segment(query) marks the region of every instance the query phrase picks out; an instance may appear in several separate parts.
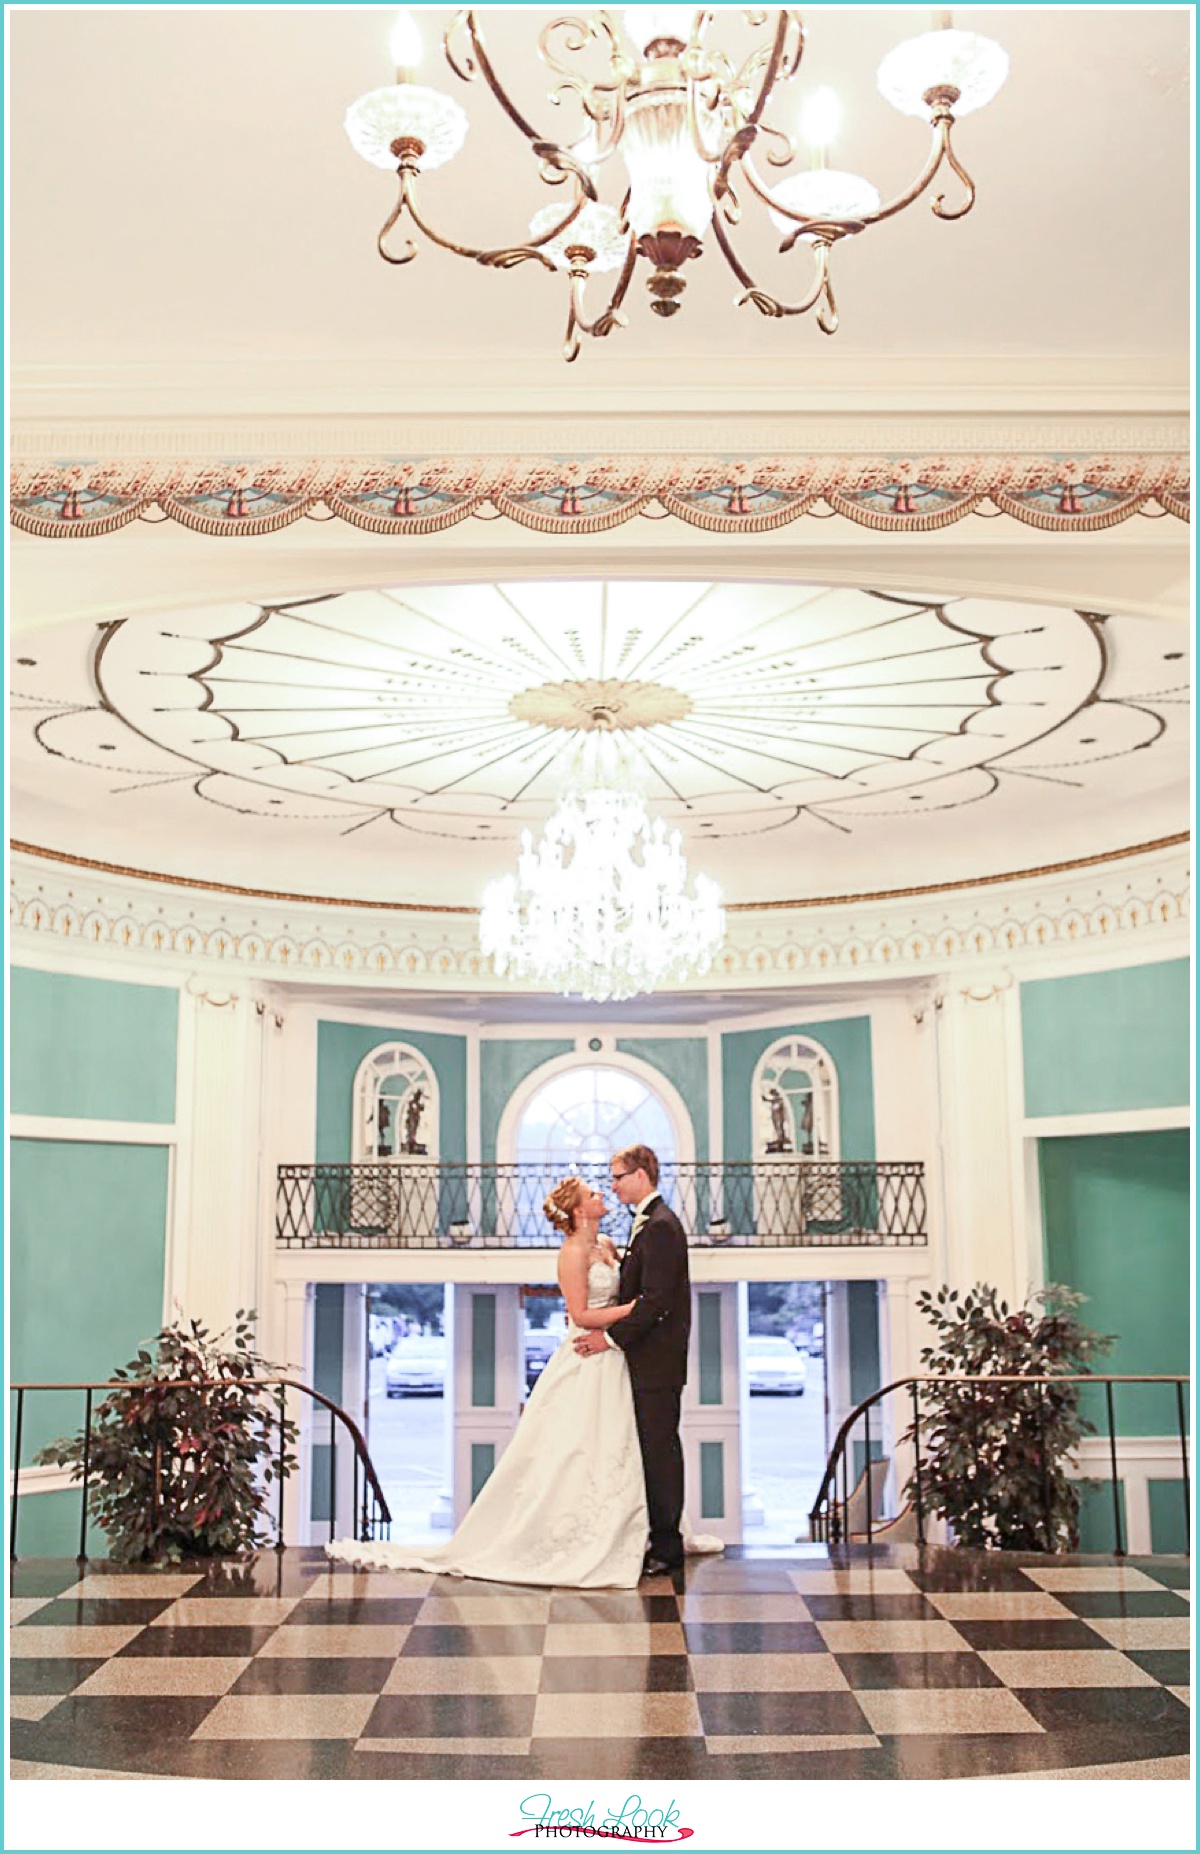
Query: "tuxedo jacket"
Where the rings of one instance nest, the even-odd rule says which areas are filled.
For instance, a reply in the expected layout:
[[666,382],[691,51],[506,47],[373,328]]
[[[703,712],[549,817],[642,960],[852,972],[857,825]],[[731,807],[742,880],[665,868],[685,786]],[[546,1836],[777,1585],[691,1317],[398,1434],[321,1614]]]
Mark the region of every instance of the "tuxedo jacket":
[[631,1314],[607,1328],[608,1336],[625,1353],[632,1383],[637,1390],[680,1389],[685,1384],[691,1313],[691,1296],[686,1235],[678,1218],[659,1196],[649,1204],[647,1215],[631,1241],[621,1265],[618,1294],[621,1302],[638,1300]]

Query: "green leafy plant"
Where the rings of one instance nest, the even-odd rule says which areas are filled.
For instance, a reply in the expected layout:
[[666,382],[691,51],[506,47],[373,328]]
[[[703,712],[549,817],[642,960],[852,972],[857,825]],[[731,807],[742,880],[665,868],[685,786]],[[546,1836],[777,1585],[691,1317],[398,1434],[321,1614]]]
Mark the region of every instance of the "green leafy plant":
[[[1114,1336],[1094,1333],[1074,1316],[1085,1297],[1065,1286],[1048,1285],[1011,1310],[994,1287],[979,1283],[968,1293],[923,1290],[916,1304],[933,1325],[937,1342],[921,1350],[924,1371],[947,1380],[920,1387],[920,1497],[925,1513],[943,1515],[959,1545],[1025,1551],[1073,1550],[1078,1546],[1081,1481],[1068,1478],[1065,1462],[1082,1437],[1096,1428],[1081,1411],[1079,1383],[964,1385],[962,1377],[1054,1377],[1085,1373],[1114,1344]],[[910,1501],[918,1497],[915,1471],[905,1490]],[[913,1441],[914,1425],[903,1439]]]
[[108,1535],[110,1557],[120,1561],[178,1561],[185,1558],[242,1555],[271,1542],[263,1527],[270,1501],[270,1485],[295,1470],[296,1424],[285,1419],[281,1440],[278,1398],[251,1382],[275,1371],[254,1347],[254,1312],[238,1311],[233,1328],[214,1336],[196,1320],[165,1326],[113,1379],[126,1381],[94,1408],[89,1432],[51,1442],[35,1457],[39,1463],[73,1467],[80,1479],[87,1445],[90,1517]]

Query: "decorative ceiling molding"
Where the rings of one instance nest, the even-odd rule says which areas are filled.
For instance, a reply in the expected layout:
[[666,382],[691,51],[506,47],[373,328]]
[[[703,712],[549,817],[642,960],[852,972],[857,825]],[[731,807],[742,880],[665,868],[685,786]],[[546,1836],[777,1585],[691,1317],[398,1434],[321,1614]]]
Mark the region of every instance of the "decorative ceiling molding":
[[973,516],[1004,516],[1042,531],[1088,533],[1110,528],[1136,515],[1190,520],[1190,476],[1187,458],[1179,455],[905,455],[895,451],[870,458],[849,455],[575,456],[443,456],[298,462],[281,459],[230,463],[129,460],[17,463],[12,476],[10,511],[14,527],[41,540],[105,536],[137,520],[174,523],[208,536],[268,534],[302,519],[342,521],[378,536],[437,533],[470,518],[510,520],[544,535],[590,535],[641,518],[672,516],[714,534],[760,533],[807,518],[842,517],[877,532],[925,534]]
[[[435,919],[478,918],[478,909],[471,907],[289,893],[175,876],[119,865],[14,839],[10,847],[16,854],[78,871],[82,880],[91,872],[213,896],[228,896],[252,902],[281,902],[294,906],[372,910],[378,914],[425,917]],[[830,897],[808,897],[782,901],[725,903],[729,914],[764,915],[787,911],[878,905],[885,902],[956,896],[975,890],[1069,875],[1175,850],[1190,842],[1190,834],[1182,831],[1160,839],[1077,859],[1008,873],[988,874],[952,883],[929,884]]]
[[[1035,968],[1078,954],[1085,965],[1115,941],[1128,942],[1139,958],[1146,943],[1160,942],[1164,958],[1186,949],[1190,880],[1187,858],[1176,848],[1099,869],[967,892],[910,897],[882,909],[877,902],[824,904],[802,912],[770,909],[740,912],[731,919],[728,941],[707,979],[672,990],[698,990],[715,983],[754,990],[797,979],[807,986],[900,974],[920,976],[1004,960],[1009,967]],[[82,864],[55,866],[22,849],[12,869],[12,946],[19,959],[21,947],[144,964],[160,960],[170,967],[240,967],[278,978],[290,973],[396,992],[408,985],[535,997],[496,978],[477,948],[475,920],[443,910],[422,920],[377,912],[350,916],[345,903],[295,905],[173,886],[169,891]]]

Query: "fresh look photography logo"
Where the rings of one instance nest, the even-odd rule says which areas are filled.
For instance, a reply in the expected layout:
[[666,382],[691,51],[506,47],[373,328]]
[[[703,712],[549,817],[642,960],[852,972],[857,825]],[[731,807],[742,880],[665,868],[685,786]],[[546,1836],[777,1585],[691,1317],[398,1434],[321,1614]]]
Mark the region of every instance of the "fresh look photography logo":
[[673,1799],[664,1806],[653,1806],[644,1802],[640,1794],[631,1794],[615,1807],[600,1807],[593,1801],[577,1806],[556,1806],[550,1792],[533,1793],[520,1802],[520,1813],[527,1825],[510,1832],[510,1838],[530,1836],[537,1840],[574,1837],[666,1846],[690,1839],[696,1831],[680,1823],[678,1807]]

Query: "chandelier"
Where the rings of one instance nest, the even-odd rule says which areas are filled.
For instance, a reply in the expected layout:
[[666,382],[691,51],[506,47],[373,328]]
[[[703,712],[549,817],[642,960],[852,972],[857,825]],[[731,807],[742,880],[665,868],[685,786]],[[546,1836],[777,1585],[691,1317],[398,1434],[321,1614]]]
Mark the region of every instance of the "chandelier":
[[648,813],[642,798],[619,768],[602,783],[586,777],[581,759],[573,782],[535,844],[530,830],[522,833],[517,872],[492,881],[485,890],[480,919],[480,946],[499,973],[595,1001],[620,1000],[707,972],[725,937],[725,916],[717,883],[698,873],[692,895],[686,891],[688,871],[678,832]]
[[[378,250],[387,263],[405,265],[418,255],[412,241],[393,251],[387,239],[403,218],[435,245],[483,265],[505,270],[528,260],[567,275],[566,359],[578,356],[581,334],[601,338],[628,321],[623,307],[640,258],[648,263],[652,311],[667,318],[680,310],[687,264],[703,255],[709,235],[741,287],[735,300],[774,318],[815,312],[819,328],[831,335],[839,325],[829,263],[836,244],[896,215],[925,194],[944,165],[963,187],[956,204],[937,194],[931,208],[941,220],[960,219],[973,206],[976,188],[951,147],[954,122],[993,99],[1007,76],[1008,57],[994,41],[953,27],[946,12],[938,28],[900,44],[881,62],[876,80],[883,96],[900,111],[928,121],[933,139],[924,166],[908,189],[885,202],[870,181],[826,164],[842,113],[835,92],[821,86],[784,117],[797,123],[811,158],[798,164],[796,142],[768,113],[800,71],[805,29],[796,9],[738,9],[761,42],[738,66],[708,39],[718,9],[636,4],[623,10],[624,37],[607,11],[555,19],[540,33],[539,56],[551,75],[550,104],[570,98],[580,113],[574,141],[546,137],[516,106],[494,70],[475,7],[460,11],[443,37],[451,70],[464,82],[481,78],[531,150],[539,177],[560,195],[531,216],[527,234],[514,243],[477,249],[434,231],[419,201],[419,179],[454,158],[468,134],[468,117],[453,96],[413,81],[423,49],[409,12],[400,13],[390,41],[397,82],[363,95],[347,112],[345,127],[355,150],[374,166],[398,169],[399,199],[378,236]],[[767,214],[785,257],[799,247],[812,261],[806,289],[792,302],[760,286],[735,248],[734,235],[747,200]],[[617,273],[606,303],[589,310],[587,286],[600,273]],[[616,204],[601,200],[599,185],[614,170],[619,178],[607,188]],[[590,55],[600,68],[588,74],[569,60]],[[781,177],[769,181],[758,165],[759,154]]]

